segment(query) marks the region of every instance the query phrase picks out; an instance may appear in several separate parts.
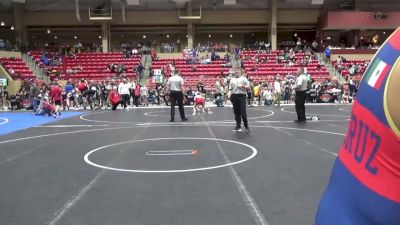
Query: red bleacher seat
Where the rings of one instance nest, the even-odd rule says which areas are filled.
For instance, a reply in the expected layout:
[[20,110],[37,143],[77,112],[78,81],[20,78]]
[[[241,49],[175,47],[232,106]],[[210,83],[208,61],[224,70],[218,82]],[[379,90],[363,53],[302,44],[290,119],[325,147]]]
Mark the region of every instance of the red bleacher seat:
[[[51,71],[52,70],[60,71],[64,79],[80,79],[84,78],[96,80],[106,80],[115,75],[115,73],[112,73],[108,68],[109,64],[124,64],[126,67],[128,72],[126,74],[128,77],[133,78],[137,77],[137,73],[132,71],[140,64],[142,55],[134,55],[130,58],[126,58],[125,54],[121,52],[116,53],[81,53],[77,54],[73,57],[62,57],[62,63],[58,66],[48,66],[47,69]],[[28,54],[37,62],[39,66],[44,67],[43,62],[39,61],[44,52],[39,52],[35,51]],[[66,70],[69,68],[73,69],[74,68],[80,67],[83,69],[76,73],[70,74],[66,74]],[[56,53],[50,53],[50,55],[56,55]]]
[[[31,79],[36,79],[36,77],[34,74],[26,64],[21,58],[16,58],[0,57],[0,61],[3,65],[5,69],[9,71],[9,70],[13,69],[14,71],[14,73],[13,78],[16,79],[26,79],[24,80]],[[19,78],[18,75],[21,75]]]

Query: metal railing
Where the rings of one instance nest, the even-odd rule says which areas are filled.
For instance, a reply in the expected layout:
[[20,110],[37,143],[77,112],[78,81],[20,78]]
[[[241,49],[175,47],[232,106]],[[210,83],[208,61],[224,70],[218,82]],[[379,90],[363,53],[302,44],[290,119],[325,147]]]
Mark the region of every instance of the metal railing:
[[347,81],[345,79],[334,66],[332,63],[327,61],[325,56],[324,53],[317,53],[318,58],[320,62],[324,62],[323,63],[327,69],[330,74],[337,77],[339,82],[343,82]]
[[42,80],[46,82],[50,82],[50,79],[40,67],[28,54],[25,53],[21,55],[21,56],[23,60],[33,72],[35,74],[36,78]]
[[146,85],[150,74],[150,69],[152,64],[152,60],[151,55],[150,55],[147,54],[142,56],[142,64],[144,68],[142,80],[141,78],[140,83]]

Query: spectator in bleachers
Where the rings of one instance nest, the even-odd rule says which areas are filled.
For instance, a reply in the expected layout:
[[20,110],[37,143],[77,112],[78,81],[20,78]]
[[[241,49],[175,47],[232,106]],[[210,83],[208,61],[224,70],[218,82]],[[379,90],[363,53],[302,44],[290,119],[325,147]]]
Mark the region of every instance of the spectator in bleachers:
[[336,62],[337,64],[341,64],[342,63],[342,59],[340,55],[338,55]]
[[331,62],[331,55],[332,53],[330,47],[328,46],[325,50],[324,52],[325,56],[327,62]]
[[143,76],[144,67],[143,67],[142,63],[138,63],[140,64],[136,67],[136,71],[139,76],[139,78],[142,78]]
[[10,67],[9,72],[12,77],[15,75],[15,70],[12,68],[11,69]]
[[76,50],[75,54],[76,53],[79,53],[77,54],[81,53],[81,51],[83,47],[82,43],[80,42],[79,42],[74,46]]
[[239,59],[241,56],[241,48],[240,47],[236,47],[234,50],[236,58]]
[[119,77],[122,73],[126,73],[127,72],[127,68],[126,68],[125,64],[121,64],[123,63],[119,64],[118,63],[117,70],[117,74]]
[[312,50],[315,52],[317,52],[318,48],[318,44],[316,40],[314,40],[311,45],[312,46]]
[[354,76],[356,74],[357,66],[354,64],[352,64],[349,69],[349,72],[350,76]]

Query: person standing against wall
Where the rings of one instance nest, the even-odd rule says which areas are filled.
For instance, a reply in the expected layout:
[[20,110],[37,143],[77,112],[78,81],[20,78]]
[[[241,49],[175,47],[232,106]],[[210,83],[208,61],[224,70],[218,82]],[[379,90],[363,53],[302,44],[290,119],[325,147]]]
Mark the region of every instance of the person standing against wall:
[[177,71],[174,71],[173,75],[168,79],[167,83],[167,87],[169,91],[169,96],[171,104],[171,118],[170,122],[174,122],[175,114],[175,105],[178,104],[180,116],[183,123],[184,122],[188,120],[185,116],[184,108],[183,104],[183,100],[184,94],[183,96],[184,86],[184,81]]
[[232,130],[235,132],[242,132],[241,125],[241,120],[243,120],[244,128],[245,126],[246,132],[250,132],[249,125],[248,127],[248,122],[246,108],[246,103],[247,93],[250,89],[250,83],[246,77],[241,75],[239,71],[235,72],[235,77],[232,78],[229,83],[229,90],[231,93],[230,99],[232,103],[235,117],[236,125],[234,129]]
[[302,67],[298,69],[298,76],[296,80],[295,93],[295,106],[298,118],[295,122],[306,122],[305,111],[305,106],[306,92],[308,85],[308,80],[305,74],[304,73],[304,67],[303,69]]

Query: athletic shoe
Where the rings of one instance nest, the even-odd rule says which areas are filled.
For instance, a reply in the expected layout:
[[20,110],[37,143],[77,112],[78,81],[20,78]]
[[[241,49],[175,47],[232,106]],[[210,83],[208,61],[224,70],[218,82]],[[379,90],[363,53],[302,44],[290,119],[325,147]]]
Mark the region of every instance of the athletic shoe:
[[183,118],[182,121],[183,122],[185,122],[189,120],[187,118]]
[[169,119],[169,122],[173,122],[175,121],[171,119],[170,121]]
[[192,114],[193,116],[196,115],[196,112],[193,112]]
[[306,123],[306,120],[296,120],[293,122],[298,123]]
[[251,129],[247,126],[246,128],[245,126],[245,133],[251,133]]
[[212,111],[208,111],[208,113],[210,116],[213,112]]
[[236,127],[231,131],[236,132],[242,132],[243,131],[240,127]]

